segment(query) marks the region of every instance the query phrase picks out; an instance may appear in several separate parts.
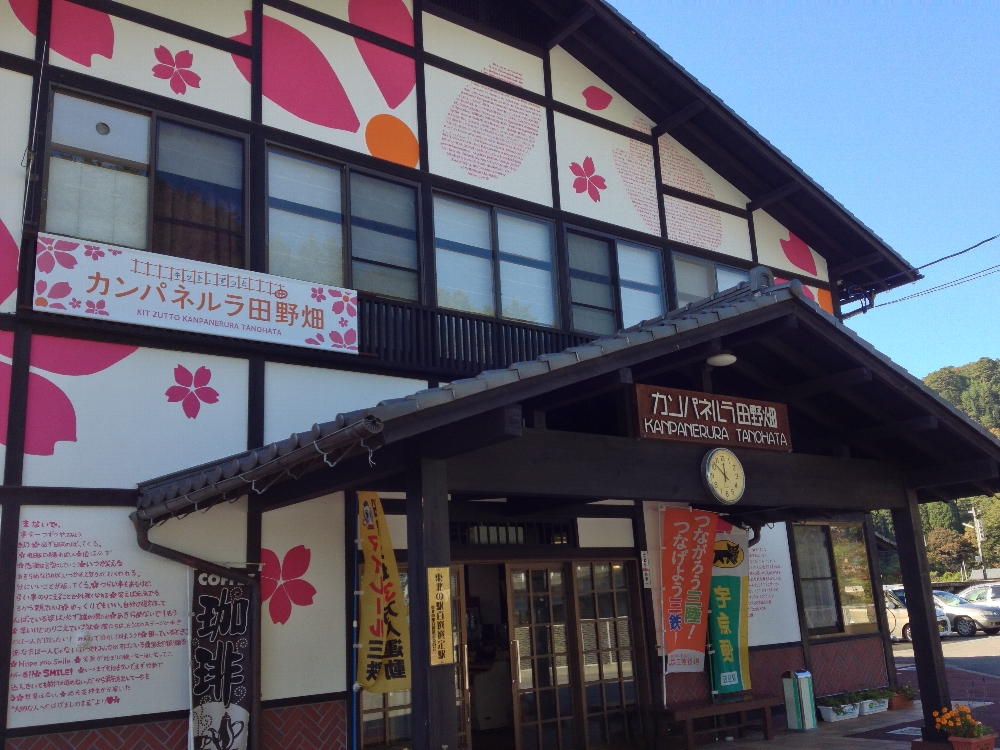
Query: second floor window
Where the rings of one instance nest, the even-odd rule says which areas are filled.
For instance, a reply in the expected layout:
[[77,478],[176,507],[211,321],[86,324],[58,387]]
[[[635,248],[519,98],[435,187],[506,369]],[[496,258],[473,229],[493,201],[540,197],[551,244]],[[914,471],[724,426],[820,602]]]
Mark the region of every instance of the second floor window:
[[621,327],[626,327],[663,315],[665,311],[662,277],[661,254],[656,249],[570,232],[567,236],[570,289],[572,308],[572,326],[575,330],[602,335],[613,335]]
[[[416,196],[413,188],[297,156],[271,150],[268,163],[268,269],[269,273],[324,284],[349,287],[389,297],[418,300],[418,270]],[[349,183],[349,201],[345,201],[344,180]],[[344,219],[346,209],[348,217],[349,242]]]
[[680,307],[706,298],[717,292],[737,286],[739,283],[749,281],[749,274],[745,271],[716,264],[712,262],[683,256],[674,256],[674,268],[678,303]]
[[228,266],[245,267],[244,206],[244,141],[184,125],[143,113],[61,93],[55,93],[45,199],[44,231]]
[[434,202],[435,242],[438,305],[447,308],[549,326],[558,324],[551,224],[545,222],[436,196]]

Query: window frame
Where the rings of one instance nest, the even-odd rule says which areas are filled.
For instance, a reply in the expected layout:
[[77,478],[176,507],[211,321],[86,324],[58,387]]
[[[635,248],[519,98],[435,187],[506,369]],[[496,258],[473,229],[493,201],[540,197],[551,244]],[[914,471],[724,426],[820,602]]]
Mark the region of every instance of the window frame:
[[709,294],[715,294],[721,291],[718,287],[718,273],[719,269],[741,274],[745,274],[749,276],[750,268],[744,268],[705,258],[685,252],[670,250],[670,256],[674,296],[677,301],[677,309],[683,308],[687,303],[681,304],[679,300],[680,291],[677,285],[676,260],[679,259],[693,262],[698,264],[711,266],[713,270],[712,279],[714,290]]
[[599,337],[605,335],[574,328],[572,312],[573,302],[570,278],[571,272],[569,260],[569,235],[572,234],[609,243],[612,249],[609,259],[616,332],[624,329],[618,244],[620,243],[654,251],[659,255],[660,275],[660,295],[663,306],[663,314],[670,312],[670,298],[667,271],[667,259],[673,256],[671,252],[662,246],[624,238],[618,235],[594,230],[580,225],[566,223],[563,228],[563,249],[564,256],[561,260],[565,268],[566,309],[568,316],[565,329],[574,333]]
[[[838,574],[833,552],[833,544],[830,532],[830,524],[802,524],[800,525],[821,529],[827,544],[827,556],[831,575],[820,577],[806,577],[801,572],[801,564],[798,560],[798,539],[796,539],[796,562],[799,573],[800,589],[803,582],[810,581],[831,581],[832,585],[835,603],[835,610],[837,621],[837,625],[814,628],[809,626],[807,620],[806,625],[809,637],[839,635],[846,634],[843,613],[843,607],[841,599]],[[805,604],[804,597],[802,602],[803,616],[805,613]]]
[[392,299],[414,304],[423,304],[426,263],[423,250],[423,219],[421,207],[421,183],[400,178],[358,166],[348,161],[337,160],[308,151],[292,147],[279,141],[268,139],[263,146],[265,152],[263,183],[265,212],[263,219],[264,273],[270,273],[270,154],[273,152],[340,171],[342,248],[343,288],[356,290],[353,284],[353,265],[352,220],[350,191],[351,177],[354,173],[412,189],[415,197],[414,204],[417,268],[415,272],[417,281],[417,299],[411,300],[365,291],[360,293],[374,295],[381,299]]
[[[149,161],[147,165],[146,226],[146,247],[135,249],[169,257],[177,257],[153,252],[154,214],[154,193],[158,159],[157,152],[158,123],[160,119],[182,126],[240,141],[242,145],[242,163],[243,266],[223,266],[221,267],[250,269],[250,192],[250,134],[176,114],[154,107],[146,107],[71,86],[51,85],[48,92],[48,109],[45,136],[41,207],[39,218],[40,233],[47,222],[50,170],[53,148],[52,139],[55,115],[55,95],[61,94],[109,107],[149,117],[149,128],[147,134]],[[78,239],[111,244],[105,241],[82,237]]]
[[[434,255],[434,307],[465,315],[476,315],[490,320],[507,321],[515,324],[532,325],[551,330],[560,330],[564,328],[561,294],[561,266],[558,249],[556,221],[493,203],[487,203],[456,192],[441,190],[432,190],[432,200],[438,197],[477,208],[488,212],[490,225],[491,261],[493,276],[493,286],[494,314],[471,312],[444,307],[439,303],[437,293],[437,244],[436,225],[432,224],[430,253]],[[554,314],[556,318],[552,324],[538,323],[515,318],[508,318],[503,315],[501,267],[498,215],[502,214],[515,218],[547,225],[549,229],[549,246],[551,253],[551,276]]]

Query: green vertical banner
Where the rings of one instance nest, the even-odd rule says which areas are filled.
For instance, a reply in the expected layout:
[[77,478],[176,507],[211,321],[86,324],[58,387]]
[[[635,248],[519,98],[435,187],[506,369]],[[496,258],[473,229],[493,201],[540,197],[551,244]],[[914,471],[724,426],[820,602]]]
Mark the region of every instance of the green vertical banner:
[[745,530],[734,527],[720,517],[717,525],[711,583],[709,629],[712,648],[712,689],[714,694],[740,693],[751,689],[748,644],[748,597],[749,569],[748,534]]

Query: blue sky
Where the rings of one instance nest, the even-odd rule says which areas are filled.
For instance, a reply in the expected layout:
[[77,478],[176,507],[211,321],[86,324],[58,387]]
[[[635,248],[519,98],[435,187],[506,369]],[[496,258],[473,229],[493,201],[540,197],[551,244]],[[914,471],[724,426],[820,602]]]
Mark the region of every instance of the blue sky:
[[[969,246],[1000,231],[1000,15],[996,4],[779,2],[679,3],[651,0],[611,0],[614,5],[671,56],[915,266]],[[945,365],[960,365],[983,356],[1000,357],[1000,274],[962,286],[871,311],[848,322],[858,333],[918,377]],[[926,269],[927,279],[878,298],[881,303],[1000,263],[1000,239],[960,258]]]

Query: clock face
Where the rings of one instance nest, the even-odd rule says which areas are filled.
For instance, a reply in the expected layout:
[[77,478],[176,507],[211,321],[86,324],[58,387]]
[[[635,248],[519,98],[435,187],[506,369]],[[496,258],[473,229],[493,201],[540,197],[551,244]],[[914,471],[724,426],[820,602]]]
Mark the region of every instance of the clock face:
[[740,500],[745,489],[745,476],[743,468],[738,458],[730,450],[723,448],[718,448],[709,452],[705,457],[703,465],[703,478],[707,489],[718,501],[724,504],[734,504]]

